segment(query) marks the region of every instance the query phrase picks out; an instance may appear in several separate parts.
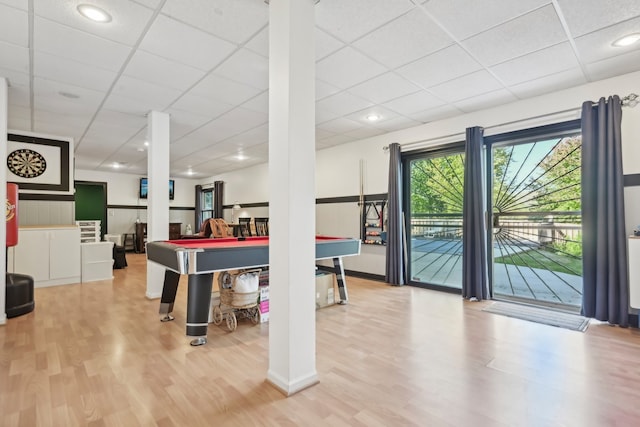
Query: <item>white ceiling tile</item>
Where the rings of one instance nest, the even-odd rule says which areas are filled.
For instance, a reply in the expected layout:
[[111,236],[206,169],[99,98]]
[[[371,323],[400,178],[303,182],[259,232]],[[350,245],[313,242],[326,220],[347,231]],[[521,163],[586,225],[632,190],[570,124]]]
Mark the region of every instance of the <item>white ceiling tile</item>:
[[337,134],[339,134],[355,130],[364,126],[362,124],[355,121],[344,118],[339,118],[317,125],[318,128]]
[[30,117],[26,118],[10,116],[8,118],[8,126],[9,130],[31,130],[31,122]]
[[110,88],[117,74],[115,72],[95,67],[49,54],[44,52],[34,52],[34,76],[44,78],[70,84],[81,87],[106,92]]
[[316,140],[320,140],[321,139],[330,137],[335,135],[335,133],[333,132],[328,131],[324,129],[318,128],[316,128],[315,133]]
[[[317,26],[346,42],[350,42],[410,10],[414,6],[409,0],[322,0],[315,8]],[[357,15],[358,19],[354,19]]]
[[368,138],[386,133],[386,130],[370,127],[364,127],[353,131],[347,132],[344,135],[351,138],[358,139],[363,139]]
[[133,0],[131,1],[135,1],[135,2],[148,7],[152,9],[154,9],[164,0]]
[[632,45],[624,47],[615,47],[611,44],[616,40],[626,35],[636,32],[640,32],[640,17],[615,25],[585,35],[574,40],[582,63],[589,63],[598,61],[632,51],[640,49],[640,43],[636,43]]
[[337,113],[319,108],[316,104],[315,113],[315,122],[316,124],[321,123],[323,123],[334,119],[340,117]]
[[266,143],[268,142],[268,124],[263,124],[254,128],[241,133],[225,140],[225,143],[242,148],[250,147],[256,145]]
[[13,86],[13,85],[9,87],[8,95],[9,113],[10,116],[12,113],[14,108],[24,108],[28,110],[31,108],[30,91],[28,86],[17,85]]
[[236,108],[193,132],[189,137],[202,138],[206,139],[212,143],[217,143],[233,136],[237,135],[254,128],[259,125],[266,123],[269,118],[264,114],[240,108]]
[[267,114],[269,113],[269,94],[267,90],[259,95],[244,103],[241,106],[246,109]]
[[341,89],[317,79],[316,78],[315,86],[316,100],[319,100],[336,93],[341,91]]
[[29,4],[23,0],[0,0],[0,4],[1,3],[14,8],[26,11],[28,10]]
[[599,0],[557,0],[560,8],[566,20],[573,37],[578,37],[585,34],[628,19],[640,16],[640,2],[637,0],[616,0],[615,2]]
[[114,71],[119,71],[131,51],[130,47],[83,32],[39,17],[34,17],[34,45],[36,51],[41,51],[79,62]]
[[338,134],[327,138],[325,138],[320,141],[316,142],[316,145],[325,148],[342,144],[348,143],[356,140],[356,138],[352,137],[342,134]]
[[205,73],[204,71],[163,58],[140,50],[138,50],[132,57],[124,71],[124,75],[155,84],[162,87],[167,87],[183,91],[191,87],[197,81],[204,77]]
[[495,91],[481,94],[483,95],[468,98],[454,103],[457,108],[464,112],[470,112],[493,107],[500,105],[504,105],[519,100],[506,89],[500,89]]
[[66,26],[110,40],[130,46],[135,45],[152,15],[152,11],[148,8],[127,0],[92,0],[91,4],[102,8],[112,16],[112,21],[104,24],[98,24],[82,16],[77,10],[77,6],[85,1],[78,0],[36,0],[34,4],[34,12],[36,16],[60,23]]
[[317,107],[324,110],[336,113],[339,115],[345,115],[368,107],[372,105],[372,103],[355,96],[347,92],[342,92],[323,99],[316,103]]
[[389,72],[374,78],[368,81],[353,87],[349,89],[349,92],[358,96],[376,103],[383,103],[392,99],[418,91],[419,87],[395,73]]
[[186,134],[208,122],[211,118],[174,108],[170,108],[164,111],[170,115],[170,132],[172,141],[176,140],[182,137]]
[[180,95],[180,91],[166,87],[162,87],[144,80],[138,79],[128,76],[122,76],[117,82],[112,91],[112,95],[119,95],[123,97],[146,102],[149,107],[146,111],[155,110],[163,110],[168,106]]
[[317,78],[343,89],[347,88],[381,74],[386,71],[384,67],[377,63],[350,47],[346,47],[318,62],[316,68]]
[[0,67],[0,76],[7,78],[9,82],[9,87],[22,86],[28,87],[30,83],[30,78],[28,73],[18,71]]
[[[586,65],[590,78],[598,80],[608,78],[636,71],[640,68],[640,50],[635,50],[621,55]],[[621,96],[625,96],[622,93]]]
[[[82,116],[87,115],[92,116],[95,112],[105,96],[104,92],[87,89],[65,83],[42,79],[36,77],[33,84],[34,90],[35,108],[46,110],[75,114]],[[62,95],[61,93],[72,94],[78,98],[69,98]]]
[[383,106],[403,115],[407,115],[445,104],[446,103],[442,100],[425,91],[420,91],[412,94],[400,97],[388,102],[384,103]]
[[415,83],[425,88],[430,87],[466,74],[481,69],[481,65],[478,63],[458,45],[453,45],[400,68],[397,70],[398,74]]
[[[146,127],[148,121],[147,117],[143,116],[105,110],[101,110],[96,116],[92,128],[101,127],[106,130],[111,129],[124,129],[126,134],[130,137],[138,133],[142,129]],[[106,137],[110,137],[109,132],[105,132]]]
[[452,117],[459,115],[463,112],[451,105],[444,105],[436,108],[433,108],[418,112],[410,115],[410,119],[411,118],[422,123],[427,123]]
[[453,40],[421,11],[417,8],[374,31],[351,45],[371,57],[375,57],[381,63],[391,68],[395,68],[405,64],[453,44]]
[[269,63],[268,59],[252,52],[246,49],[240,49],[234,53],[231,57],[226,60],[215,70],[215,74],[236,82],[244,84],[263,90],[268,88],[269,80]]
[[140,49],[171,60],[202,70],[208,71],[212,69],[236,49],[235,45],[196,28],[192,27],[163,15],[159,15],[145,36],[140,45]]
[[487,71],[481,70],[453,80],[431,88],[430,91],[435,95],[450,101],[455,101],[468,98],[502,88],[502,85]]
[[68,126],[71,129],[75,129],[80,131],[80,135],[86,128],[90,124],[91,115],[76,115],[70,116],[64,112],[50,111],[35,109],[34,114],[36,121],[49,124],[58,123]]
[[358,111],[354,113],[350,114],[344,116],[345,118],[359,122],[364,125],[369,126],[377,127],[378,121],[372,121],[368,119],[368,116],[373,115],[378,116],[379,121],[383,121],[391,119],[400,117],[398,114],[390,110],[379,105],[375,105],[362,110]]
[[176,18],[181,21],[237,44],[246,42],[263,27],[268,24],[268,5],[261,1],[249,0],[216,0],[212,7],[212,0],[189,0],[189,7],[185,7],[184,0],[167,0],[163,8],[162,13]]
[[0,41],[2,41],[24,47],[28,47],[28,15],[26,11],[17,9],[0,4]]
[[[31,115],[31,109],[27,107],[16,106],[12,106],[10,109],[9,120],[14,119],[25,120],[30,123]],[[27,129],[26,127],[22,129]],[[11,126],[8,127],[11,128]]]
[[508,89],[517,96],[521,98],[527,98],[536,96],[579,85],[586,83],[586,80],[580,68],[576,68],[540,78],[535,80],[512,86]]
[[391,119],[378,122],[375,123],[374,126],[389,132],[408,128],[417,126],[423,123],[401,116],[397,116]]
[[549,0],[502,0],[480,1],[458,0],[433,0],[425,3],[424,7],[434,18],[448,29],[458,40],[462,40],[532,10],[549,3]]
[[150,105],[148,101],[143,99],[134,99],[118,94],[111,93],[105,101],[103,105],[103,109],[122,113],[143,116],[150,111]]
[[257,34],[253,37],[246,43],[244,47],[255,53],[268,58],[269,54],[269,28],[265,27]]
[[566,41],[567,37],[553,6],[549,5],[498,26],[465,40],[463,44],[469,51],[473,55],[484,65],[492,65],[550,46]]
[[504,62],[493,67],[490,70],[508,86],[513,85],[570,69],[580,66],[568,41],[509,61]]
[[204,96],[194,95],[192,90],[192,92],[182,96],[182,97],[171,105],[174,108],[206,116],[210,118],[215,118],[235,107],[232,104],[224,102]]
[[0,42],[0,67],[2,68],[25,73],[29,73],[29,49],[8,43]]
[[254,87],[232,81],[214,74],[210,74],[197,84],[188,94],[202,96],[234,105],[238,105],[259,94],[261,90]]
[[316,27],[315,36],[315,50],[316,59],[321,59],[336,51],[345,46],[345,44],[334,37],[328,34],[324,31]]

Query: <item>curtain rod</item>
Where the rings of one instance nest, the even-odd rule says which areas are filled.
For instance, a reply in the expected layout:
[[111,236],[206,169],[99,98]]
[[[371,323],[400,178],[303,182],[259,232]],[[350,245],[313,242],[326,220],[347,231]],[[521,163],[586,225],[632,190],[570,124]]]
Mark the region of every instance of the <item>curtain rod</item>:
[[[581,107],[572,108],[551,113],[548,113],[524,119],[511,121],[490,126],[483,128],[486,130],[515,124],[538,119],[580,111]],[[421,145],[429,142],[442,140],[442,145],[448,144],[450,139],[463,137],[465,135],[464,131],[455,133],[417,141],[401,144],[401,147],[409,147],[415,145]],[[632,93],[620,99],[622,106],[633,108],[640,102],[638,94]],[[383,147],[383,151],[389,151],[389,145]],[[438,147],[437,143],[431,147]],[[591,102],[597,105],[597,102]]]

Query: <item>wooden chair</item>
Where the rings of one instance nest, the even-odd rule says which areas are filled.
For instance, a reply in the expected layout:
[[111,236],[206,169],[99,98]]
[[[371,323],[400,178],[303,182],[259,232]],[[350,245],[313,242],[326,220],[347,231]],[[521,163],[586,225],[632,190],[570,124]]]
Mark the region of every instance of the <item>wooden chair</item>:
[[238,217],[239,229],[239,235],[242,237],[250,237],[252,236],[251,225],[251,218],[249,217],[240,217],[239,219]]
[[232,227],[229,226],[224,219],[220,218],[212,219],[212,229],[216,231],[214,231],[214,238],[224,238],[229,237],[232,233]]
[[266,218],[255,218],[254,221],[256,233],[257,236],[268,236],[269,234],[268,223],[269,219],[268,217]]
[[210,219],[206,219],[208,220],[204,220],[198,233],[191,235],[182,235],[180,239],[205,239],[211,237],[213,232],[212,229],[212,225]]

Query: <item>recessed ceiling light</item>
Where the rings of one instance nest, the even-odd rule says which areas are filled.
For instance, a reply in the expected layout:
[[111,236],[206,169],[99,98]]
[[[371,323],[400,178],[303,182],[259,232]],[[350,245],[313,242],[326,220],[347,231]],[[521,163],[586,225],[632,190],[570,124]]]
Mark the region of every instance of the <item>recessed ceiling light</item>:
[[372,122],[376,121],[380,119],[380,116],[376,114],[370,114],[366,116],[367,120]]
[[88,19],[95,22],[102,23],[109,23],[112,19],[111,15],[102,9],[93,5],[85,4],[80,4],[77,8],[78,12],[83,16]]
[[115,169],[119,169],[121,166],[122,165],[118,162],[114,162],[112,166]]
[[615,47],[625,47],[633,44],[639,41],[640,39],[640,33],[632,33],[634,34],[629,34],[618,39],[611,44]]
[[242,161],[247,159],[247,157],[242,153],[238,153],[235,157],[236,160]]
[[64,97],[71,99],[78,99],[79,97],[80,96],[73,93],[64,91],[59,91],[58,94]]
[[148,147],[149,146],[149,142],[147,141],[146,141],[143,143],[145,144],[143,145]]
[[144,152],[145,150],[145,149],[140,147],[136,149],[138,150],[136,151],[140,152]]

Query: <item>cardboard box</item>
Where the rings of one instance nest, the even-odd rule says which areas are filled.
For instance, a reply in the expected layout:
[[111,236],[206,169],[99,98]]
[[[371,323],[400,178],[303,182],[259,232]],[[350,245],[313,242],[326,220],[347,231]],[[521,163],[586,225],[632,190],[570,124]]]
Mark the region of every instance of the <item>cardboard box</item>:
[[321,271],[316,272],[316,309],[326,307],[335,304],[335,297],[334,286],[335,276],[334,274]]

